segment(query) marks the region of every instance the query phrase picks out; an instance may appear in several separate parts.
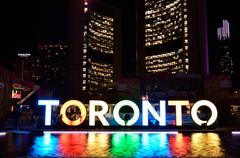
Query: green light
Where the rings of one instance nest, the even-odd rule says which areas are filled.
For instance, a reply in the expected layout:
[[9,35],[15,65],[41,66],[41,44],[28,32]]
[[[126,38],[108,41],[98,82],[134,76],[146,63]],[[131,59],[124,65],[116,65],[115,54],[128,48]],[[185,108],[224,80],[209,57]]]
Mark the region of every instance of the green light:
[[113,134],[112,139],[111,145],[112,143],[111,155],[115,157],[133,157],[137,151],[138,148],[140,144],[140,136],[137,134],[123,134],[119,133],[121,134]]

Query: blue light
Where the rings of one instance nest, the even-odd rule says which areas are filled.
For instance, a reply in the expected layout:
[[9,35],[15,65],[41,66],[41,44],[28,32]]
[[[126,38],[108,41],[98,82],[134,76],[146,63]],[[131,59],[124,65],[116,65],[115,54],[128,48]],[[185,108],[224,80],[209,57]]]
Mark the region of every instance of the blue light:
[[[164,157],[171,154],[170,152],[168,138],[168,134],[166,133],[153,134],[143,133],[141,139],[142,137],[141,142],[142,142],[138,149],[141,149],[137,151],[135,156],[138,157]],[[143,149],[145,150],[142,150]]]
[[48,133],[49,134],[44,134],[43,136],[39,136],[35,138],[33,145],[31,149],[32,152],[29,154],[31,158],[32,157],[57,157],[58,153],[59,155],[61,154],[59,150],[59,138],[52,135]]

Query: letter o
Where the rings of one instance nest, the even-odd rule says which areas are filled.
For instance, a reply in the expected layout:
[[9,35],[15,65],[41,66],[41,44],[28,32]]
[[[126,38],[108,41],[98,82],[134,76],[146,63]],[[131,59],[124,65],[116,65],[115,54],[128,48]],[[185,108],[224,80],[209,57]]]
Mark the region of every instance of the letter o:
[[[201,126],[202,124],[207,123],[207,126],[210,126],[211,125],[216,121],[218,113],[217,110],[216,106],[211,102],[207,100],[201,100],[197,102],[193,105],[193,106],[191,110],[191,114],[193,121],[197,124]],[[197,111],[201,106],[205,106],[209,107],[209,110],[210,108],[212,114],[209,120],[207,121],[199,119],[198,114],[197,116]]]
[[125,124],[124,120],[121,119],[119,115],[119,113],[120,109],[124,106],[129,106],[133,109],[133,113],[134,113],[132,118],[128,121],[126,125],[129,126],[133,125],[138,119],[140,114],[140,112],[138,106],[133,102],[129,100],[123,100],[119,102],[115,105],[113,112],[113,116],[117,123],[121,125],[121,126],[125,126]]
[[[62,121],[66,124],[70,126],[75,126],[79,125],[85,120],[86,116],[86,109],[84,105],[79,101],[75,100],[71,100],[66,102],[62,105],[60,112],[60,115],[62,115]],[[77,106],[80,109],[81,113],[81,117],[76,120],[73,121],[68,119],[66,115],[66,111],[68,107],[72,106],[73,105]]]

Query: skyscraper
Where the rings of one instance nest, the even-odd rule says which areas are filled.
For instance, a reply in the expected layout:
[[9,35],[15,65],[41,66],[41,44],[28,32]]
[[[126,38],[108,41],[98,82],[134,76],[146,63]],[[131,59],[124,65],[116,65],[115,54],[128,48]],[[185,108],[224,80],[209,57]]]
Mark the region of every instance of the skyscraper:
[[176,0],[167,1],[167,0],[143,0],[138,2],[138,23],[139,21],[138,30],[138,51],[137,51],[139,63],[139,68],[138,72],[141,74],[157,74],[168,73],[172,74],[177,73],[187,73],[208,74],[208,63],[207,37],[206,18],[205,5],[204,1]]
[[34,63],[32,67],[33,71],[33,77],[36,83],[40,86],[42,91],[46,90],[49,96],[53,96],[62,97],[63,93],[65,92],[64,87],[65,89],[66,77],[66,58],[68,50],[68,46],[64,43],[58,42],[60,43],[51,43],[48,42],[44,43],[39,43],[38,47],[38,51],[36,55],[35,53],[34,59]]
[[[83,0],[79,1],[70,1],[69,28],[69,39],[70,49],[68,71],[68,92],[69,96],[77,98],[85,98],[89,99],[89,96],[99,97],[108,90],[113,88],[117,80],[122,76],[121,63],[125,64],[123,67],[127,68],[126,64],[134,67],[132,72],[136,71],[137,76],[141,76],[166,73],[173,74],[175,73],[208,74],[208,52],[207,29],[205,1],[201,0],[192,1],[190,0],[136,0],[137,13],[136,20],[136,36],[136,59],[132,60],[133,56],[131,53],[131,60],[126,60],[128,56],[121,52],[121,13],[117,7],[106,0]],[[129,63],[122,61],[121,56],[127,61],[134,61],[133,63]],[[130,74],[124,73],[130,76]]]
[[69,67],[69,80],[68,84],[69,88],[69,96],[80,97],[82,93],[86,98],[93,96],[101,96],[103,91],[114,88],[114,82],[119,78],[121,71],[121,33],[120,35],[121,22],[119,9],[107,3],[102,0],[83,0],[79,1],[70,1],[70,30],[69,35],[70,42]]
[[218,46],[218,52],[220,57],[219,60],[217,67],[217,73],[220,74],[229,75],[229,76],[233,75],[233,61],[232,56],[230,52],[230,26],[228,20],[227,21],[226,19],[222,21],[222,26],[217,29]]
[[33,63],[33,59],[32,55],[29,51],[19,50],[19,51],[16,58],[14,65],[14,72],[16,75],[16,77],[22,80],[28,81],[32,81],[34,80],[32,74],[33,72],[32,67]]

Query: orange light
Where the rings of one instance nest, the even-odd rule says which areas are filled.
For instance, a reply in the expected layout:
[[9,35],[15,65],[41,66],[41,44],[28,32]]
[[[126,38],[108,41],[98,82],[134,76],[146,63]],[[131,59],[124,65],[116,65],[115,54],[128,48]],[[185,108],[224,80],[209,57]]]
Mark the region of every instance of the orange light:
[[[85,120],[86,116],[86,109],[84,105],[80,101],[74,100],[70,100],[63,104],[62,108],[61,106],[60,114],[62,117],[62,121],[66,124],[70,126],[77,126],[79,125]],[[73,121],[67,118],[66,113],[67,108],[71,106],[73,105],[77,106],[80,110],[81,111],[81,115],[78,119]]]

